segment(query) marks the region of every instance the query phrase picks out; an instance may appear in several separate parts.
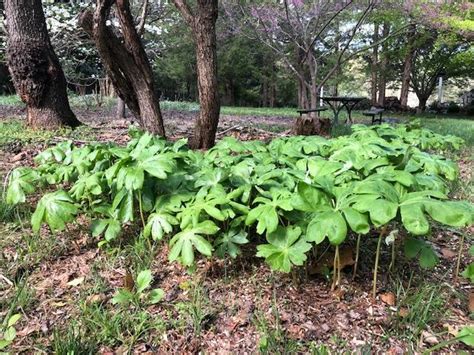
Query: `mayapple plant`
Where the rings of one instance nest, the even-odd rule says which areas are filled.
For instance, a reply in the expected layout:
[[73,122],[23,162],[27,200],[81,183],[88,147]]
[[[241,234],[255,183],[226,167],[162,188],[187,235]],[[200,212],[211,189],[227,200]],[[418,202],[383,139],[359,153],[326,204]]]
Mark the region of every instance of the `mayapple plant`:
[[[168,142],[147,133],[130,130],[131,140],[125,147],[110,143],[97,143],[77,147],[71,142],[63,142],[40,153],[33,168],[21,167],[12,172],[7,193],[7,202],[14,204],[27,202],[27,195],[47,186],[49,191],[41,197],[32,218],[33,232],[40,233],[42,225],[47,225],[53,233],[63,230],[80,213],[92,218],[92,237],[104,237],[100,243],[106,246],[121,236],[124,226],[132,224],[140,226],[145,236],[169,244],[169,260],[179,262],[188,267],[193,266],[200,255],[204,257],[236,258],[244,248],[252,249],[255,256],[263,258],[274,271],[287,272],[304,265],[321,244],[330,245],[335,249],[333,287],[340,282],[340,247],[351,237],[357,237],[355,254],[358,261],[360,245],[372,234],[378,235],[375,257],[374,294],[382,239],[394,238],[393,229],[405,229],[404,250],[407,258],[417,258],[422,267],[432,267],[438,259],[426,237],[430,234],[432,222],[460,228],[473,224],[474,206],[468,202],[449,200],[449,189],[459,173],[456,164],[437,153],[462,146],[461,138],[439,135],[413,125],[383,125],[369,127],[354,124],[352,135],[330,139],[298,136],[277,138],[267,144],[260,141],[242,142],[232,138],[225,138],[207,152],[193,151],[187,148],[186,141]],[[392,267],[395,259],[395,243],[392,241]],[[122,299],[132,295],[124,291]]]

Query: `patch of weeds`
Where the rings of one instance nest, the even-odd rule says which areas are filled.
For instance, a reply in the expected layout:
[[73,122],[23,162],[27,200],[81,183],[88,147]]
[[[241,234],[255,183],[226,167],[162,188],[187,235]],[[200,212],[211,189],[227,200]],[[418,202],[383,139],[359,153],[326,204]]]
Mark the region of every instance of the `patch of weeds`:
[[323,344],[321,345],[322,344],[312,343],[314,342],[310,343],[308,349],[310,354],[313,355],[330,355],[331,353],[330,348],[327,346]]
[[423,330],[432,325],[435,325],[441,318],[446,316],[447,290],[441,285],[428,283],[420,284],[416,284],[416,287],[412,287],[413,281],[411,277],[406,287],[403,282],[399,280],[397,282],[396,297],[399,301],[398,303],[399,309],[404,311],[396,315],[393,321],[391,330],[399,337],[412,344],[416,347],[416,342],[419,338]]
[[6,203],[6,202],[3,195],[0,195],[0,223],[5,223],[13,221],[15,217],[15,207]]
[[84,333],[76,323],[72,323],[66,330],[62,331],[55,329],[53,332],[53,338],[51,346],[54,353],[58,355],[83,355],[96,354],[100,346],[91,338],[85,335]]
[[190,291],[191,299],[187,302],[181,302],[176,304],[179,313],[185,316],[188,320],[188,324],[193,327],[194,337],[200,337],[202,330],[206,328],[214,317],[214,313],[210,311],[210,302],[201,282],[196,282],[190,285]]
[[140,232],[140,236],[136,239],[132,245],[127,245],[125,249],[127,256],[130,261],[130,267],[134,270],[141,270],[150,269],[155,258],[156,249],[151,238],[144,237]]
[[31,215],[31,211],[29,207],[25,204],[13,206],[13,205],[7,203],[5,199],[5,195],[0,193],[0,223],[13,223],[23,226],[29,219]]
[[457,199],[468,200],[474,201],[474,179],[471,179],[467,181],[460,179],[456,179],[451,185],[451,190],[450,194],[451,196],[455,196]]
[[111,346],[123,345],[130,349],[141,339],[150,343],[157,343],[160,341],[152,337],[152,331],[162,332],[165,326],[163,321],[150,313],[146,310],[142,309],[134,309],[133,311],[124,308],[118,309],[112,309],[96,304],[92,304],[82,303],[81,308],[82,313],[79,323],[84,331],[86,336],[94,340],[95,343]]
[[254,323],[260,335],[258,344],[259,352],[263,354],[288,354],[297,353],[299,346],[298,342],[288,337],[286,331],[282,325],[275,298],[272,303],[273,324],[266,319],[265,315],[260,312],[255,312],[255,316]]
[[28,275],[25,275],[15,283],[11,291],[12,292],[11,296],[0,299],[0,309],[4,309],[7,310],[7,318],[11,316],[16,313],[26,313],[35,301],[35,292],[33,288],[31,288],[28,282]]

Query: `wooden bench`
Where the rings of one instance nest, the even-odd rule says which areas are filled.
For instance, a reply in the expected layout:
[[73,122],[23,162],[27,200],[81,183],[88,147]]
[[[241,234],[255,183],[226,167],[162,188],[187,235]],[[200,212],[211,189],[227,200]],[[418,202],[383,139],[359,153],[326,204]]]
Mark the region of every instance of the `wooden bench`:
[[319,113],[327,110],[327,108],[319,107],[321,108],[307,109],[300,109],[296,111],[300,114],[300,118],[303,114],[307,114],[313,112],[317,112],[319,117]]
[[[371,122],[372,126],[376,121],[377,123],[377,120],[380,125],[382,122],[382,115],[384,111],[384,109],[376,108],[372,108],[368,111],[363,112],[363,115],[366,116],[371,117]],[[377,115],[378,117],[378,118],[376,117]]]

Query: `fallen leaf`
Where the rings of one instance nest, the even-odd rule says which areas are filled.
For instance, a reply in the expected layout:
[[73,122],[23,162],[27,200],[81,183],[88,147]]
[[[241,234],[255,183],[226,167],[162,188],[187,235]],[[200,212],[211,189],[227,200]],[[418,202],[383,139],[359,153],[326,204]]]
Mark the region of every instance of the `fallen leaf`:
[[427,331],[423,331],[422,334],[423,342],[430,345],[435,345],[439,343],[439,341],[434,334],[431,333]]
[[457,326],[450,324],[447,323],[443,324],[443,327],[446,328],[449,334],[455,337],[457,337],[459,330]]
[[68,286],[75,287],[79,285],[84,281],[84,277],[79,277],[77,278],[76,278],[68,282],[67,283]]
[[104,295],[100,294],[94,294],[96,295],[91,295],[86,298],[86,303],[91,304],[100,303],[98,302],[103,302],[106,298]]
[[134,282],[133,277],[130,271],[127,271],[123,281],[123,287],[129,291],[132,292],[134,287]]
[[405,318],[409,315],[409,311],[408,308],[407,308],[404,307],[400,308],[398,313],[400,317]]
[[441,256],[445,259],[452,259],[456,257],[457,255],[457,253],[452,251],[451,250],[446,248],[442,248],[441,251]]
[[[334,256],[335,256],[333,252],[328,252],[320,256],[318,262],[309,266],[309,272],[311,275],[318,274],[325,274],[325,270],[332,269],[334,265]],[[344,247],[340,249],[340,266],[343,270],[346,266],[350,266],[355,264],[355,260],[353,258],[353,249],[346,247],[345,249]]]
[[394,294],[395,293],[389,292],[385,293],[380,294],[380,298],[382,301],[383,302],[391,306],[394,306],[396,303],[396,298]]
[[470,313],[474,312],[474,292],[470,292],[469,297],[469,311]]

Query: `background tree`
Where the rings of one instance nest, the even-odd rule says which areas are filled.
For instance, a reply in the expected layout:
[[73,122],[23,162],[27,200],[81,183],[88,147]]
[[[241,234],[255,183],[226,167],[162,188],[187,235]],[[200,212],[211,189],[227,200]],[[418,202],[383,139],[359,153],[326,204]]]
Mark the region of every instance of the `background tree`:
[[7,57],[9,69],[17,92],[20,97],[27,107],[27,121],[30,126],[36,128],[56,128],[64,125],[74,127],[80,125],[69,105],[66,89],[66,80],[58,59],[53,49],[47,30],[41,0],[6,0],[5,5],[5,11],[8,35],[7,44]]
[[[472,68],[474,52],[471,45],[467,42],[463,41],[455,35],[444,35],[430,29],[418,32],[418,41],[424,43],[415,50],[410,76],[412,87],[419,100],[419,110],[423,112],[426,108],[426,104],[436,87],[440,76],[446,79],[453,79],[461,76],[472,75],[474,70]],[[462,56],[462,60],[458,59]]]
[[[131,13],[128,0],[97,0],[95,10],[87,10],[82,13],[80,20],[81,26],[93,39],[108,74],[119,96],[137,118],[142,128],[150,132],[165,136],[163,121],[159,101],[159,94],[154,82],[152,70]],[[110,11],[114,2],[118,21],[120,25],[120,33],[116,28],[115,32],[113,23],[108,23]]]
[[[377,5],[376,1],[363,2],[349,1],[340,2],[326,1],[286,1],[277,2],[264,0],[245,4],[238,1],[227,1],[225,10],[228,17],[234,20],[234,26],[240,26],[241,29],[250,28],[249,37],[262,43],[272,49],[277,56],[294,75],[297,79],[298,91],[298,106],[305,108],[313,108],[318,106],[319,102],[317,98],[323,86],[343,71],[341,67],[352,59],[372,47],[381,44],[391,36],[367,45],[361,40],[367,36],[362,29],[368,21],[370,15]],[[297,119],[294,130],[298,134],[306,134],[306,127],[312,127],[299,122],[308,118]],[[391,37],[402,30],[398,28],[392,32]],[[337,80],[333,86],[336,90]],[[317,132],[317,119],[315,122]]]
[[215,143],[215,137],[219,120],[220,106],[220,101],[218,89],[216,35],[216,23],[218,15],[218,0],[198,0],[192,9],[186,0],[172,0],[190,28],[195,42],[197,73],[198,88],[200,107],[200,113],[196,123],[194,135],[191,145],[195,148],[211,148]]

